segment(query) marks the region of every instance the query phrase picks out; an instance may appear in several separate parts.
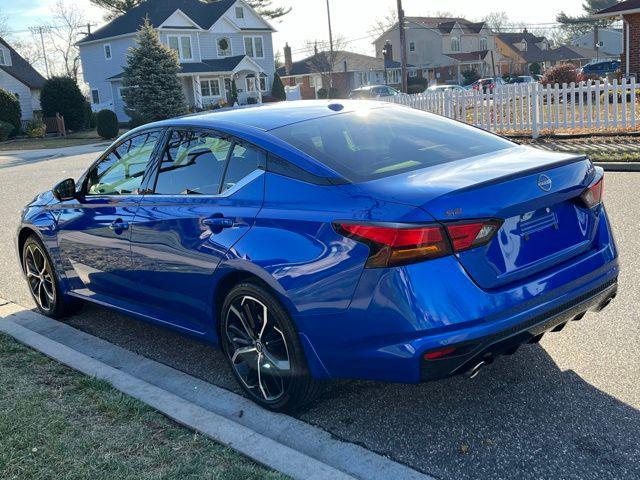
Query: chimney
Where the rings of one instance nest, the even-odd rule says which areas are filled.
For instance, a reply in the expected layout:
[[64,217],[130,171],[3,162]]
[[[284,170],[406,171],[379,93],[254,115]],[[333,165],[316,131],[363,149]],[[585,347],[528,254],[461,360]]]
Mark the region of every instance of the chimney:
[[285,71],[286,75],[289,75],[292,69],[292,56],[291,47],[286,42],[284,49],[284,55]]
[[314,55],[318,55],[318,50],[317,39],[314,43]]
[[383,49],[383,57],[385,61],[392,61],[393,59],[393,51],[391,43],[387,40],[386,42]]

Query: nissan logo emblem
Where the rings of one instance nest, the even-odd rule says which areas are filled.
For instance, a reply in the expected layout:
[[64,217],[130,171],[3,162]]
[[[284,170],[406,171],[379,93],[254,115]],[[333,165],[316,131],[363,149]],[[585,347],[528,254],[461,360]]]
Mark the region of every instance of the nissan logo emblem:
[[550,191],[552,186],[552,180],[546,175],[542,174],[538,176],[537,184],[540,189],[546,192]]

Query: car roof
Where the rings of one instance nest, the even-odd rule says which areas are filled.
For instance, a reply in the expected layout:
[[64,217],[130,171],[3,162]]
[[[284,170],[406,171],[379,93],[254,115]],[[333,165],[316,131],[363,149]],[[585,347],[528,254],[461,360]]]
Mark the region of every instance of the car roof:
[[365,100],[353,100],[333,99],[331,100],[310,100],[286,101],[247,107],[234,108],[195,114],[157,122],[153,126],[177,126],[186,125],[207,128],[215,128],[216,126],[233,125],[248,127],[265,131],[313,119],[366,109],[387,107],[391,105],[384,102]]

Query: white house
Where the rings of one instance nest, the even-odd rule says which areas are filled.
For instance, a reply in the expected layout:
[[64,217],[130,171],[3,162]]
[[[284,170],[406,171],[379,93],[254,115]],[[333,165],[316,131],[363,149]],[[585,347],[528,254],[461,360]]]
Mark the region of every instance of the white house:
[[243,0],[221,0],[213,2],[205,2],[198,0],[148,0],[82,39],[78,44],[80,52],[85,82],[90,86],[93,108],[109,108],[115,111],[120,121],[128,120],[121,94],[123,71],[128,49],[135,46],[135,34],[146,17],[158,31],[161,41],[178,53],[181,67],[180,75],[185,95],[190,106],[199,108],[218,101],[230,99],[232,83],[235,79],[239,103],[247,103],[251,97],[260,102],[263,95],[270,94],[275,68],[272,37],[273,27]]
[[598,54],[598,58],[603,60],[615,58],[619,58],[623,50],[623,35],[622,30],[616,29],[608,29],[600,28],[598,31],[598,41],[596,42],[593,30],[585,34],[574,37],[571,41],[572,45],[593,50],[597,50]]
[[40,111],[40,91],[44,84],[45,80],[42,76],[4,40],[0,37],[0,87],[12,93],[18,98],[21,107],[22,117],[24,121],[33,119],[34,112]]

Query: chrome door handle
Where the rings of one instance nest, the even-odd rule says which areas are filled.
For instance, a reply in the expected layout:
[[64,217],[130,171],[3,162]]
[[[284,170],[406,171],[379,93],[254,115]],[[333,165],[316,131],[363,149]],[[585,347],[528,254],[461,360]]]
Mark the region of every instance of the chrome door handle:
[[224,228],[229,228],[234,226],[234,222],[231,218],[219,217],[211,217],[203,220],[203,224],[211,227]]
[[109,226],[109,229],[114,230],[127,230],[129,227],[129,223],[125,222],[120,219],[113,221]]

